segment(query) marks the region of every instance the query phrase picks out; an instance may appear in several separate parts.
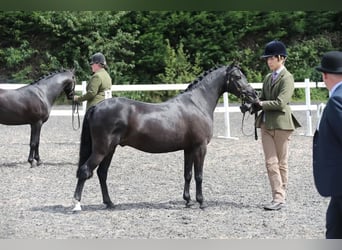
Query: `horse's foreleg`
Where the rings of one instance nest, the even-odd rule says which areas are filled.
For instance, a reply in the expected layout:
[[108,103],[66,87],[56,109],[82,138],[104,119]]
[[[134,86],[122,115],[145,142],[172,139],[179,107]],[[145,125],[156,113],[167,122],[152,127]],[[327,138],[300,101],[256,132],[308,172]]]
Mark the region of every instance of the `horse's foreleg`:
[[39,150],[40,132],[41,132],[42,122],[40,121],[34,124],[31,124],[31,128],[30,145],[30,151],[28,159],[28,161],[31,165],[32,168],[33,166],[33,162],[34,158],[37,162],[37,165],[43,164],[42,163],[41,159],[40,161]]
[[202,209],[206,207],[205,203],[204,205],[204,200],[202,192],[203,169],[203,166],[206,153],[207,149],[206,145],[202,145],[196,151],[194,161],[195,180],[196,184],[196,201],[199,202],[200,206]]
[[33,166],[33,161],[34,157],[33,159],[34,151],[34,134],[33,129],[34,131],[33,125],[31,125],[31,129],[30,142],[30,149],[29,154],[28,161],[30,164],[32,168]]
[[34,156],[35,161],[36,159],[37,165],[38,166],[42,164],[42,162],[40,158],[39,149],[40,141],[40,137],[42,125],[42,123],[39,123],[39,126],[37,126],[36,137],[35,135],[36,144]]
[[114,208],[115,206],[111,200],[109,195],[106,180],[107,182],[108,169],[110,165],[115,149],[114,149],[106,156],[100,164],[97,170],[97,173],[99,180],[101,188],[103,200],[103,202],[107,207],[108,208]]
[[190,184],[192,176],[193,155],[193,153],[191,152],[184,151],[184,181],[185,181],[183,194],[183,198],[186,202],[186,206],[189,207],[192,205],[193,205],[191,201],[189,188],[190,190]]

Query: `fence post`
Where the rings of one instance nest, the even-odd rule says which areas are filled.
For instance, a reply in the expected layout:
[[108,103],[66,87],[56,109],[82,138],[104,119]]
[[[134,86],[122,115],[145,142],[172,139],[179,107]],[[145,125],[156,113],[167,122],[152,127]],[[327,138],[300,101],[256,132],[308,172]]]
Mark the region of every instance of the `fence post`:
[[311,105],[310,88],[310,80],[306,78],[305,81],[306,85],[305,86],[305,98],[307,110],[306,109],[307,126],[307,130],[305,135],[308,136],[312,136],[312,124]]
[[219,138],[232,139],[239,139],[235,137],[231,137],[230,132],[230,120],[229,103],[228,94],[226,91],[224,94],[223,92],[224,109],[224,113],[225,131],[225,135],[223,136],[218,136]]
[[[86,93],[86,81],[82,81],[82,95]],[[87,101],[83,101],[82,104],[82,112],[84,115],[86,111],[86,107]]]

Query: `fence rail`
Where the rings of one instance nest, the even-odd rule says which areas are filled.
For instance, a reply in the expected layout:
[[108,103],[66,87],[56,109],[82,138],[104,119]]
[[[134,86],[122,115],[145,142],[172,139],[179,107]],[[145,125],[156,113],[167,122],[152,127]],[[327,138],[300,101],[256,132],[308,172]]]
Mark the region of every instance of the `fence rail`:
[[[312,136],[312,111],[319,111],[319,105],[312,105],[310,95],[310,89],[320,87],[318,88],[325,87],[324,82],[311,82],[308,78],[303,82],[295,82],[295,88],[305,88],[305,104],[301,105],[294,104],[290,106],[293,111],[305,111],[307,120],[306,125],[306,131],[305,135]],[[187,88],[188,84],[138,84],[136,85],[112,85],[111,92],[124,91],[162,91],[179,90],[183,90]],[[230,120],[229,113],[234,112],[240,112],[240,108],[236,106],[229,106],[228,95],[227,93],[223,93],[223,106],[217,106],[214,112],[224,113],[225,117],[225,133],[224,138],[233,138],[230,134]],[[71,116],[72,114],[71,110],[57,110],[56,105],[49,115],[56,116]],[[16,89],[24,86],[27,84],[10,84],[4,83],[0,85],[0,89]],[[75,85],[75,91],[86,93],[86,82],[83,80],[81,85]],[[254,89],[262,89],[262,83],[250,83]],[[85,110],[86,106],[86,102],[83,102],[82,107],[79,111],[80,115],[84,115]]]

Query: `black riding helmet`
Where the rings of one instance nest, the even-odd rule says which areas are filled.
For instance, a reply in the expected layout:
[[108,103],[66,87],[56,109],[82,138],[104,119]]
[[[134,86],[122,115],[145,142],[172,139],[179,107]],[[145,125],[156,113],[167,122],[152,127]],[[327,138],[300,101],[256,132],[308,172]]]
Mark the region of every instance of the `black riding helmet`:
[[107,64],[106,65],[106,60],[104,55],[102,53],[98,52],[91,56],[90,65],[95,64],[101,64],[102,66],[106,66]]
[[272,41],[267,44],[266,45],[264,53],[261,57],[261,58],[265,58],[273,56],[280,56],[287,57],[287,53],[285,45],[280,41]]

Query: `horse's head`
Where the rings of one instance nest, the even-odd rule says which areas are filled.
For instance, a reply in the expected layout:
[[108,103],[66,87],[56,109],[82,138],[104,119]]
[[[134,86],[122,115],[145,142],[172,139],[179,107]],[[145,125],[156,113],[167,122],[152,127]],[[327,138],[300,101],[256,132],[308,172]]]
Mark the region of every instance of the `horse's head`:
[[67,74],[67,78],[66,78],[64,87],[64,91],[66,95],[69,100],[72,100],[74,96],[75,85],[76,83],[75,70],[73,69],[74,70],[65,71],[65,74]]
[[239,67],[234,65],[231,65],[227,67],[226,71],[226,75],[227,91],[242,99],[243,102],[252,103],[256,103],[260,100],[259,99],[258,95],[254,88],[249,84],[246,77],[241,71]]

